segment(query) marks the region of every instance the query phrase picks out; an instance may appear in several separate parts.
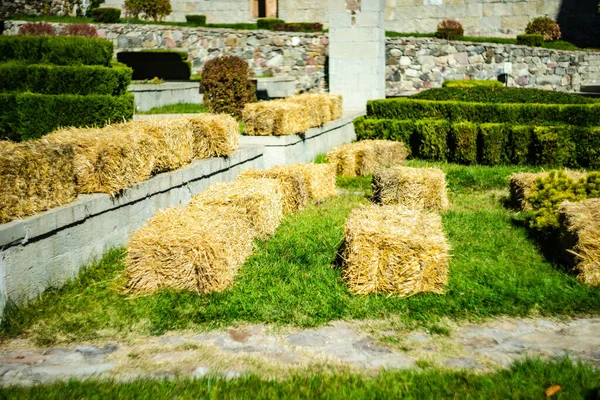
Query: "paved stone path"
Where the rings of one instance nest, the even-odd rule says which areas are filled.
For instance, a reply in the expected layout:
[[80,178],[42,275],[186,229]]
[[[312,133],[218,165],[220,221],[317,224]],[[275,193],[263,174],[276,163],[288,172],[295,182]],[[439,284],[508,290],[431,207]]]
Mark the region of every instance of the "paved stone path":
[[45,383],[72,378],[107,377],[119,380],[128,380],[142,377],[149,378],[201,377],[208,374],[221,376],[230,379],[252,372],[265,377],[283,377],[294,372],[327,370],[338,368],[353,371],[377,372],[382,369],[403,369],[433,366],[484,372],[508,366],[515,360],[527,356],[562,356],[566,354],[600,364],[600,318],[594,319],[580,319],[562,322],[543,319],[499,319],[477,325],[449,326],[450,335],[435,335],[425,331],[397,332],[390,329],[392,321],[348,322],[336,322],[325,327],[304,330],[285,328],[277,330],[259,325],[213,331],[206,333],[174,333],[163,336],[137,339],[128,342],[72,345],[61,348],[33,348],[22,338],[3,344],[0,348],[0,385]]

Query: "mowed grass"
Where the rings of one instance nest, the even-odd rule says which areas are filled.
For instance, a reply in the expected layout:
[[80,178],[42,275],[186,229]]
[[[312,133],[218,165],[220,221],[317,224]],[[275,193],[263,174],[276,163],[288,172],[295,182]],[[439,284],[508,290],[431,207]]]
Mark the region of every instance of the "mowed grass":
[[136,112],[139,114],[191,114],[204,113],[208,112],[204,104],[184,103],[180,103],[182,104],[177,104],[158,107],[153,108],[147,111],[141,112]]
[[523,362],[517,362],[509,369],[487,374],[429,369],[422,371],[384,371],[373,377],[347,373],[327,374],[322,373],[297,375],[285,380],[263,380],[255,376],[248,376],[233,380],[227,380],[210,377],[194,380],[189,379],[173,380],[138,380],[131,382],[100,381],[96,380],[61,382],[42,386],[22,387],[11,387],[0,389],[0,398],[13,399],[88,399],[231,399],[429,399],[494,399],[525,398],[529,399],[544,398],[547,389],[556,385],[561,388],[552,399],[598,399],[600,395],[600,374],[593,366],[565,359],[556,361],[527,360]]
[[[30,306],[9,311],[0,332],[0,338],[24,336],[44,345],[60,342],[146,334],[161,334],[170,330],[211,328],[246,322],[311,327],[339,319],[393,318],[401,329],[423,327],[440,331],[440,321],[445,317],[456,320],[473,320],[500,315],[517,316],[565,316],[600,315],[600,288],[589,288],[544,259],[524,228],[513,222],[513,214],[501,205],[506,194],[507,178],[513,172],[533,169],[517,167],[496,167],[468,166],[410,161],[411,166],[435,166],[446,170],[452,208],[443,215],[444,228],[452,248],[449,285],[444,295],[421,294],[406,298],[383,295],[354,296],[350,293],[342,280],[339,268],[332,267],[342,238],[344,223],[350,210],[369,201],[364,194],[350,194],[336,197],[287,217],[271,239],[257,244],[256,251],[241,270],[234,286],[224,292],[206,296],[188,292],[164,291],[151,296],[131,298],[123,294],[124,249],[112,250],[99,262],[89,267],[81,277],[60,290],[51,290]],[[368,190],[369,178],[353,178],[337,181],[351,192]]]

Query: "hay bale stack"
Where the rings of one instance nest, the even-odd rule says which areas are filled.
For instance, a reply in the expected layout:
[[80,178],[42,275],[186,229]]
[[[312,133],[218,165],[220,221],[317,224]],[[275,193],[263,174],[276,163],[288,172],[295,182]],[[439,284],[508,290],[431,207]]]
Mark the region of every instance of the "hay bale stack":
[[242,116],[245,127],[245,134],[252,136],[276,136],[302,134],[310,128],[309,121],[306,117],[306,110],[303,105],[283,100],[273,100],[247,104],[242,111]]
[[279,185],[284,213],[292,213],[304,209],[308,204],[309,199],[308,192],[308,186],[304,172],[289,166],[277,166],[267,170],[248,170],[242,173],[238,176],[238,180],[264,178],[275,179]]
[[226,184],[215,184],[193,198],[188,206],[191,210],[198,209],[202,210],[212,206],[232,206],[242,211],[250,221],[251,226],[261,239],[271,236],[280,224],[283,217],[282,197],[280,191],[280,186],[274,179],[248,179]]
[[229,156],[239,148],[239,124],[232,116],[225,114],[200,114],[192,117],[187,117],[191,125],[194,144],[194,157],[201,159],[215,157]]
[[55,131],[45,136],[40,141],[44,143],[63,144],[73,146],[75,153],[74,163],[77,189],[78,193],[106,193],[112,195],[150,177],[155,165],[156,156],[159,152],[159,145],[157,139],[137,131],[120,131],[108,128],[104,129],[89,129],[69,128]]
[[449,246],[443,231],[441,216],[401,206],[383,206],[371,205],[359,208],[352,211],[345,225],[342,257],[343,261],[343,277],[354,294],[365,295],[369,293],[393,293],[406,296],[421,292],[443,293],[448,277]]
[[[546,178],[549,176],[549,172],[541,172],[539,173],[517,173],[510,176],[509,186],[510,196],[510,200],[513,207],[527,211],[531,210],[531,204],[526,199],[531,193],[535,185],[536,178]],[[586,176],[586,174],[581,172],[565,170],[566,176],[576,181]]]
[[569,264],[578,272],[578,279],[583,283],[590,286],[600,286],[600,198],[594,198],[579,202],[563,202],[559,209],[559,219],[561,222],[561,238]]
[[332,120],[331,100],[327,94],[313,94],[308,93],[294,96],[285,99],[286,102],[302,105],[306,111],[304,116],[308,121],[309,127],[316,127],[324,125]]
[[342,118],[343,114],[343,99],[341,95],[335,94],[329,94],[328,96],[330,104],[331,116],[330,121],[336,120]]
[[401,142],[382,140],[366,140],[343,145],[336,147],[327,153],[327,161],[335,166],[337,175],[349,177],[356,176],[366,176],[373,173],[378,168],[402,164],[408,155],[408,151],[405,145]]
[[334,165],[329,164],[295,164],[285,167],[289,170],[294,170],[304,175],[307,186],[308,197],[310,201],[320,201],[336,195],[336,178]]
[[221,291],[231,286],[238,270],[251,254],[254,232],[246,218],[240,217],[241,213],[229,207],[206,207],[202,211],[179,207],[161,210],[141,228],[131,235],[126,260],[126,274],[129,292],[135,295],[150,294],[162,289],[187,290],[205,294]]
[[159,146],[156,156],[155,166],[153,172],[158,173],[168,171],[175,170],[191,162],[194,157],[194,138],[189,119],[184,117],[180,118],[170,118],[161,117],[140,121],[134,121],[103,128],[118,132],[124,131],[145,133],[157,139]]
[[8,222],[14,219],[26,217],[73,201],[76,197],[74,162],[75,153],[73,147],[68,145],[42,143],[38,141],[15,143],[0,141],[0,224]]
[[399,166],[389,168],[382,168],[378,169],[374,172],[372,180],[373,196],[373,201],[378,204],[387,205],[399,204],[408,208],[432,210],[433,211],[442,211],[447,209],[449,204],[448,202],[446,184],[444,172],[436,168],[414,168]]

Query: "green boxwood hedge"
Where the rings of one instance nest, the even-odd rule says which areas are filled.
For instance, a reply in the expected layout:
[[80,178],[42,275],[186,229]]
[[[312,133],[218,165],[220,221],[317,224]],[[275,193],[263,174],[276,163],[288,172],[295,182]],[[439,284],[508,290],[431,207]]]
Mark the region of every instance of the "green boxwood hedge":
[[569,125],[537,126],[533,125],[518,125],[507,123],[478,123],[461,121],[452,123],[442,119],[405,120],[389,119],[372,119],[368,117],[359,117],[354,122],[358,140],[371,139],[383,139],[400,141],[409,144],[413,156],[429,160],[444,160],[465,164],[479,163],[489,165],[505,164],[532,165],[541,165],[551,167],[564,167],[600,169],[600,127]]
[[416,120],[433,118],[438,119],[446,119],[452,122],[465,121],[480,123],[509,123],[515,125],[559,125],[564,124],[582,126],[600,126],[600,103],[588,104],[516,104],[504,103],[500,104],[471,102],[418,100],[402,98],[397,99],[375,100],[367,101],[367,115],[372,118],[389,119],[412,119]]
[[31,64],[79,65],[97,65],[110,66],[113,54],[113,45],[112,41],[101,39],[64,36],[27,36],[18,35],[14,36],[0,36],[0,62],[19,60]]
[[121,95],[126,93],[132,77],[132,69],[125,67],[117,67],[111,68],[100,66],[76,66],[30,65],[20,62],[0,63],[0,92],[28,92],[44,94],[74,94],[85,95],[92,94]]
[[466,87],[462,88],[450,87],[436,88],[423,91],[410,97],[412,99],[424,100],[447,101],[484,102],[485,103],[530,103],[553,104],[587,104],[598,103],[594,99],[571,93],[560,92],[545,90],[524,88],[506,87],[493,88],[485,87]]
[[0,107],[3,111],[0,115],[0,139],[7,139],[15,141],[34,139],[38,138],[62,126],[84,127],[89,126],[103,126],[107,123],[128,120],[133,117],[134,105],[133,95],[129,93],[119,96],[102,95],[94,94],[84,96],[63,94],[59,95],[52,95],[25,93],[0,93]]

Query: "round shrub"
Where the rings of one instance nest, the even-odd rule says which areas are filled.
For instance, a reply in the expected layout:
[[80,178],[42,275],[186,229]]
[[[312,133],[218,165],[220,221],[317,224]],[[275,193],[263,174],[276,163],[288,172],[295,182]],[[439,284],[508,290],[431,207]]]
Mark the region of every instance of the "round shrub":
[[172,12],[172,8],[169,0],[125,0],[124,5],[127,15],[135,19],[139,18],[142,13],[145,18],[150,18],[156,21],[160,21]]
[[560,27],[556,21],[551,18],[547,17],[539,17],[535,18],[529,22],[525,30],[525,34],[538,34],[543,36],[545,41],[552,41],[560,39],[561,35]]
[[98,34],[96,28],[89,24],[70,24],[63,29],[60,34],[62,36],[79,36],[91,38],[97,38]]
[[462,26],[459,21],[450,19],[443,19],[439,24],[437,28],[436,37],[444,39],[451,40],[462,37],[464,33]]
[[221,56],[208,61],[204,66],[202,72],[201,85],[204,97],[204,102],[210,112],[231,114],[235,117],[241,117],[241,111],[246,103],[252,102],[256,100],[256,89],[252,82],[248,80],[249,69],[247,63],[239,57],[235,56]]
[[21,26],[18,31],[18,35],[39,36],[56,36],[56,30],[51,24],[43,22],[37,23],[27,23]]

